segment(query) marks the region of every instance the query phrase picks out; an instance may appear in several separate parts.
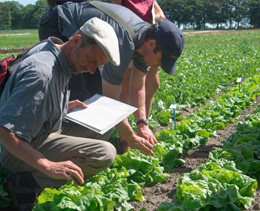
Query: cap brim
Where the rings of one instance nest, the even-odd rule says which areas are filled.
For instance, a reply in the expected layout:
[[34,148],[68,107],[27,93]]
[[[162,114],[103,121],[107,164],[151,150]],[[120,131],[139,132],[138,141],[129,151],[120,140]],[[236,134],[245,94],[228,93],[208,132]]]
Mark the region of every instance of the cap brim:
[[171,75],[175,75],[175,71],[176,63],[177,60],[170,57],[162,53],[161,61],[162,69],[167,73]]

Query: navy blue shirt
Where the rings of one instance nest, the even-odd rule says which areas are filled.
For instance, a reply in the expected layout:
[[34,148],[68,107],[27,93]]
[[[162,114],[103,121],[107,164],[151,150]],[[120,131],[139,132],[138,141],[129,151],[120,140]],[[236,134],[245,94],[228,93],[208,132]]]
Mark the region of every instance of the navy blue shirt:
[[85,22],[94,17],[97,17],[105,21],[111,25],[115,31],[117,35],[119,43],[120,57],[120,66],[114,66],[109,62],[104,66],[104,70],[102,74],[102,78],[109,83],[115,85],[120,85],[123,79],[123,75],[127,68],[131,60],[133,59],[135,66],[140,70],[145,73],[147,72],[147,66],[145,65],[143,57],[139,54],[134,56],[136,50],[141,47],[144,43],[147,30],[151,25],[143,20],[130,10],[127,8],[119,5],[108,3],[103,2],[99,2],[103,6],[108,8],[122,18],[136,34],[137,38],[135,45],[130,35],[125,28],[124,28],[113,19],[109,16],[100,10],[94,7],[87,2],[78,2],[76,3],[68,2],[57,6],[58,20],[59,31],[63,37],[71,37]]

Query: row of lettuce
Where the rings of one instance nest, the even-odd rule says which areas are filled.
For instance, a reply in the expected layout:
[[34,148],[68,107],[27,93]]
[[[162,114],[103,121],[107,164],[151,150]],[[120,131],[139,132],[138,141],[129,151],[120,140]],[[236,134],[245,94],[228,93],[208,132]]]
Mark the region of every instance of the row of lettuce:
[[[144,201],[141,189],[145,185],[152,185],[163,182],[167,179],[168,175],[164,172],[174,171],[175,166],[185,163],[180,157],[190,149],[199,147],[207,142],[211,136],[216,136],[216,129],[222,129],[240,115],[241,111],[248,107],[253,105],[252,101],[260,94],[260,76],[256,76],[243,83],[241,91],[237,87],[232,89],[227,93],[219,97],[218,100],[203,108],[196,114],[191,115],[177,125],[177,130],[171,129],[162,131],[157,137],[159,142],[156,147],[154,157],[144,155],[136,150],[131,150],[121,156],[117,156],[115,161],[109,169],[97,175],[90,179],[82,186],[75,187],[71,184],[64,185],[59,189],[45,189],[38,198],[38,202],[34,209],[35,210],[134,210],[128,201],[135,200]],[[165,210],[198,210],[203,208],[203,210],[239,210],[244,208],[248,208],[252,205],[257,187],[257,181],[255,178],[260,175],[259,160],[259,128],[249,128],[249,126],[239,126],[241,131],[249,132],[245,135],[240,132],[235,133],[224,145],[222,150],[218,149],[211,153],[209,161],[181,179],[175,198],[176,201],[174,205],[166,202],[160,205],[158,209]],[[254,140],[251,144],[247,140],[254,136]],[[258,125],[257,121],[253,121],[252,125]],[[250,118],[254,119],[257,117],[248,117],[248,122]],[[241,165],[236,166],[236,162]],[[240,152],[234,149],[241,150]]]
[[251,207],[254,201],[258,185],[257,181],[260,181],[260,109],[260,103],[254,115],[248,115],[244,123],[238,123],[236,130],[223,144],[223,148],[214,148],[205,164],[201,164],[198,168],[186,174],[180,179],[180,183],[177,189],[175,197],[175,203],[164,202],[159,206],[158,211],[162,211],[207,210],[232,210],[236,211],[248,209]]
[[[145,185],[152,185],[166,181],[168,176],[167,172],[173,172],[176,166],[185,163],[180,157],[190,149],[199,147],[207,142],[210,136],[214,136],[217,129],[222,129],[240,115],[241,110],[252,105],[251,101],[259,94],[258,86],[259,78],[255,77],[241,85],[241,91],[238,87],[223,95],[216,101],[202,109],[198,113],[182,119],[179,111],[184,107],[191,107],[204,105],[220,92],[225,92],[227,87],[234,85],[238,76],[245,78],[251,77],[259,71],[260,57],[259,34],[239,34],[239,35],[187,37],[184,53],[177,67],[177,76],[169,77],[160,71],[161,86],[155,96],[150,121],[150,125],[154,130],[159,127],[171,124],[173,117],[173,109],[168,109],[174,100],[178,104],[176,110],[178,122],[176,130],[172,127],[157,134],[158,144],[155,148],[155,157],[148,157],[135,150],[131,150],[123,155],[117,157],[113,165],[107,170],[86,181],[84,185],[76,187],[69,183],[58,190],[54,189],[45,189],[39,197],[34,210],[133,210],[128,201],[135,200],[144,201],[141,189]],[[5,207],[10,201],[9,197],[2,187],[7,177],[7,173],[2,169],[0,177],[0,207]]]
[[253,77],[260,69],[260,33],[253,34],[243,34],[211,36],[203,36],[185,37],[186,44],[183,54],[176,66],[176,75],[172,77],[161,71],[160,76],[161,82],[159,91],[155,94],[150,120],[150,126],[158,127],[170,124],[173,117],[173,112],[168,109],[174,100],[177,105],[178,111],[176,111],[177,119],[181,119],[180,112],[181,108],[186,107],[204,106],[208,101],[215,97],[221,92],[225,92],[231,86],[237,85],[237,79],[239,76],[243,79]]
[[[174,198],[175,202],[174,204],[166,202],[160,205],[158,211],[183,210],[238,210],[250,208],[254,201],[255,194],[257,187],[257,181],[259,181],[260,161],[259,112],[258,108],[253,115],[249,115],[246,119],[245,124],[239,124],[236,131],[224,144],[222,149],[214,149],[210,155],[207,163],[202,165],[197,169],[187,174],[180,180],[180,184],[177,188],[177,192]],[[216,65],[218,68],[214,68],[214,75],[217,69],[226,69],[221,71],[227,80],[235,81],[237,78],[231,75],[235,72],[238,76],[244,75],[249,76],[259,71],[259,45],[248,45],[251,39],[246,39],[236,47],[241,53],[242,57],[238,58],[239,53],[234,51],[234,45],[231,41],[229,48],[224,49],[224,53],[216,54],[214,62],[218,63],[218,57],[224,64],[220,66]],[[237,112],[238,107],[242,109],[250,104],[250,100],[254,100],[259,94],[258,86],[259,82],[258,76],[250,80],[251,85],[247,84],[242,84],[249,87],[242,87],[242,92],[238,92],[234,90],[236,94],[232,92],[220,97],[228,104],[232,104],[236,100],[235,106],[221,107],[215,106],[214,110],[222,110],[225,121],[218,121],[218,118],[222,118],[219,114],[215,113],[210,109],[204,111],[206,115],[201,120],[206,128],[209,126],[213,129],[222,129],[237,116],[241,112]],[[191,98],[191,102],[204,104],[207,100],[208,86],[203,86],[206,90],[199,94],[197,98]],[[190,124],[184,129],[189,133],[194,132],[194,122],[190,121],[191,125]],[[202,79],[205,83],[212,83],[212,87],[217,87],[218,79],[216,81],[206,80]],[[226,82],[221,77],[220,89],[225,87]],[[196,83],[192,94],[196,96],[196,89],[200,88]],[[236,60],[236,64],[230,65],[229,63],[232,59]],[[209,93],[215,95],[218,88]],[[233,94],[234,98],[225,98]],[[211,114],[216,121],[212,121]],[[233,52],[232,54],[228,54],[229,50]],[[259,42],[259,34],[256,38]],[[225,117],[230,116],[230,119]]]

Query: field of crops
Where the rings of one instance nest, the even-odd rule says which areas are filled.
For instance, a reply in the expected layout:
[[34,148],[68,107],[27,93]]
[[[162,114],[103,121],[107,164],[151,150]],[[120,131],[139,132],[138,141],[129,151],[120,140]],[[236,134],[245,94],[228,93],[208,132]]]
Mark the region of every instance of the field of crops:
[[[260,31],[240,31],[230,33],[226,31],[225,33],[210,33],[201,35],[185,34],[186,45],[182,56],[177,64],[176,75],[172,77],[160,71],[161,86],[155,96],[149,124],[156,134],[158,143],[154,150],[156,156],[152,157],[145,156],[136,150],[131,150],[124,154],[117,157],[112,166],[107,170],[86,181],[84,185],[74,187],[70,182],[59,189],[45,189],[38,198],[38,202],[33,210],[140,210],[144,211],[197,210],[260,210],[260,196],[258,184],[260,180],[260,86]],[[0,207],[8,206],[9,198],[0,187]],[[6,172],[1,171],[0,185],[5,182]],[[36,36],[27,39],[33,44],[38,41]],[[0,50],[8,50],[9,44],[5,45],[3,41]],[[114,132],[110,141],[114,143],[118,136]],[[22,45],[18,47],[11,46],[10,49],[29,48]],[[7,41],[12,37],[0,34],[2,43],[2,35]],[[132,115],[129,121],[136,130]],[[176,108],[170,108],[174,101]],[[0,58],[6,54],[0,54]],[[23,40],[22,34],[19,39]]]

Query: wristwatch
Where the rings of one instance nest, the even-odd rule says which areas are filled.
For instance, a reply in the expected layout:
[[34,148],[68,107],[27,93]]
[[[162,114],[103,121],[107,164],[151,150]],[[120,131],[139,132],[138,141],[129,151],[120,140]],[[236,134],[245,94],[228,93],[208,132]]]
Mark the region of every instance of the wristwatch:
[[148,123],[148,119],[144,118],[146,119],[140,119],[139,122],[138,120],[136,124],[137,126],[141,123],[145,123],[143,124],[148,125],[149,121]]

